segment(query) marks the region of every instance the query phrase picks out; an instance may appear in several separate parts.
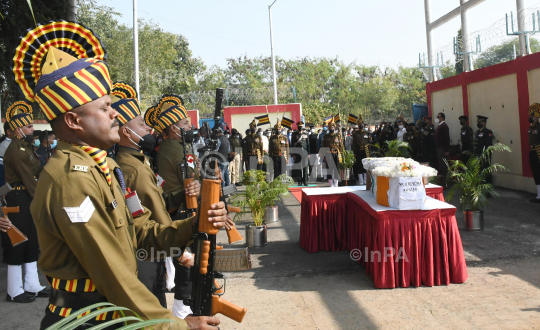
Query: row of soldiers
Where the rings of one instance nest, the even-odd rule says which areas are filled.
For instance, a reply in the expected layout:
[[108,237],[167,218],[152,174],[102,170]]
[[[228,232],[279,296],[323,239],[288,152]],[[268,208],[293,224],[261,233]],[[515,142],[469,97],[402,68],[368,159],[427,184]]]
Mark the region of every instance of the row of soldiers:
[[[185,251],[193,237],[194,225],[199,216],[188,213],[185,206],[186,196],[193,197],[200,195],[201,184],[193,160],[185,175],[178,165],[192,152],[182,147],[182,133],[191,127],[182,99],[174,95],[164,95],[156,106],[150,109],[142,116],[136,91],[126,83],[112,83],[106,61],[107,54],[100,40],[92,31],[77,23],[59,21],[37,26],[22,37],[13,60],[13,76],[24,100],[11,105],[6,118],[15,136],[4,154],[5,180],[14,188],[6,197],[7,206],[19,206],[19,213],[0,218],[5,261],[8,265],[8,292],[6,300],[12,302],[29,302],[38,297],[50,297],[41,326],[41,330],[90,305],[106,301],[128,308],[143,319],[165,319],[171,322],[154,325],[154,329],[218,329],[218,318],[185,316],[191,312],[182,302],[190,292],[188,280],[180,265],[189,265],[193,258]],[[50,124],[58,140],[56,151],[43,168],[32,147],[33,132],[32,102],[36,105]],[[175,312],[166,309],[164,294],[165,269],[162,255],[173,258],[181,274],[175,274]],[[223,201],[212,205],[208,212],[209,220],[218,229],[231,224]],[[29,240],[13,247],[5,232],[16,226]],[[152,159],[145,154],[154,150],[156,139],[153,130],[163,138],[157,154],[157,175],[152,168]],[[117,313],[105,312],[87,322],[101,325],[118,317]],[[40,269],[51,286],[50,291],[38,281],[37,255]],[[108,157],[106,150],[117,144],[116,160]],[[191,176],[195,181],[184,187],[185,176]],[[63,45],[71,43],[77,44],[77,51]],[[119,323],[106,328],[117,328]]]
[[[317,171],[317,167],[319,163],[325,164],[328,182],[331,187],[339,185],[337,171],[342,160],[345,150],[352,150],[356,159],[353,169],[354,177],[358,179],[358,184],[362,185],[366,183],[366,173],[362,165],[361,160],[371,155],[376,156],[385,152],[387,147],[386,142],[396,140],[407,142],[411,150],[411,158],[421,162],[425,162],[435,169],[439,167],[437,155],[435,136],[436,130],[431,117],[425,115],[419,123],[407,123],[403,117],[398,117],[395,123],[383,123],[375,127],[375,131],[371,132],[364,124],[360,114],[357,121],[351,129],[353,134],[347,134],[347,130],[333,120],[323,125],[323,130],[321,134],[306,131],[302,122],[297,123],[298,129],[293,132],[290,145],[286,136],[281,133],[280,121],[274,127],[269,150],[269,154],[274,167],[274,178],[285,172],[284,164],[288,164],[288,156],[290,155],[295,164],[301,163],[300,166],[295,166],[291,175],[302,185],[306,185],[313,171]],[[460,136],[461,142],[462,159],[466,162],[471,155],[475,154],[479,155],[486,148],[492,145],[493,132],[486,127],[488,117],[479,115],[476,120],[478,128],[476,132],[469,126],[467,116],[460,116],[461,132]],[[257,156],[259,170],[263,168],[263,152],[260,140],[253,132],[257,122],[253,121],[250,125],[253,131],[243,142],[246,155]],[[299,148],[291,155],[289,146]],[[319,153],[320,147],[328,148],[324,154]],[[327,158],[332,159],[334,166],[328,166]],[[246,168],[250,167],[246,156]],[[350,145],[345,149],[346,140]]]

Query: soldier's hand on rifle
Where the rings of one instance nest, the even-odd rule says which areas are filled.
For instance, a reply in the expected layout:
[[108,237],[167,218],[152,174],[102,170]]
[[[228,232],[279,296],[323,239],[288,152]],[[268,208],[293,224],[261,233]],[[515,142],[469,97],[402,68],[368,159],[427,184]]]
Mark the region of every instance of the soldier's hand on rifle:
[[183,266],[189,268],[194,265],[194,256],[192,253],[185,251],[179,259],[179,263]]
[[214,317],[204,316],[197,317],[191,316],[187,316],[184,320],[186,321],[188,329],[191,330],[215,330],[219,328],[216,326],[220,324],[220,320]]
[[7,216],[5,217],[0,217],[0,229],[2,232],[6,232],[9,228],[10,229],[12,224],[11,223],[7,217]]
[[[186,193],[190,196],[199,196],[200,194],[201,185],[200,184],[198,180],[194,180],[194,181],[185,187],[185,189]],[[191,177],[194,178],[195,174],[193,173]]]
[[225,226],[225,222],[227,221],[227,215],[228,217],[227,211],[225,207],[225,203],[223,202],[219,202],[212,205],[211,204],[211,208],[208,212],[209,218],[208,217],[209,222],[213,223],[213,226],[217,228],[221,228]]
[[226,230],[231,230],[235,225],[232,219],[228,214],[225,222],[225,226]]

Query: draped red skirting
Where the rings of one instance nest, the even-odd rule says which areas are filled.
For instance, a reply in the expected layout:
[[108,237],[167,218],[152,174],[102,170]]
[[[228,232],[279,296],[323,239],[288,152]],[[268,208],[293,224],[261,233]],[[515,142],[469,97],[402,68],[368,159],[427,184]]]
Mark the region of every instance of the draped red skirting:
[[468,277],[461,240],[455,217],[456,208],[429,210],[407,211],[392,211],[376,212],[361,198],[353,193],[329,195],[307,195],[303,192],[302,203],[300,237],[300,246],[309,252],[350,250],[352,258],[363,264],[374,282],[376,288],[393,288],[397,287],[445,285],[452,283],[463,283]]

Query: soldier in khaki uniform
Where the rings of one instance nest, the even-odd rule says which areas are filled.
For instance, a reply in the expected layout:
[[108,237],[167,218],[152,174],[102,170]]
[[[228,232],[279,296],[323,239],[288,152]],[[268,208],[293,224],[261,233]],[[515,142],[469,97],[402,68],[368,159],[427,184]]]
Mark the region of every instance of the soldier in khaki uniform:
[[[324,135],[321,150],[324,154],[320,158],[324,157],[328,167],[327,172],[327,179],[329,183],[330,187],[338,187],[339,165],[342,159],[343,145],[341,135],[340,133],[336,131],[335,126],[333,119],[328,125],[329,134]],[[329,164],[329,160],[333,162],[333,164]]]
[[[53,287],[51,297],[41,325],[42,330],[76,311],[83,310],[93,303],[105,301],[131,309],[143,319],[168,319],[172,322],[156,325],[153,329],[183,329],[198,327],[205,329],[216,329],[206,325],[219,323],[219,319],[208,317],[188,318],[184,321],[174,317],[170,311],[161,307],[158,300],[137,278],[137,259],[151,258],[152,249],[169,252],[174,248],[183,247],[192,237],[193,219],[174,221],[168,226],[151,220],[151,212],[143,207],[128,208],[124,197],[126,187],[122,172],[114,160],[106,157],[106,150],[119,141],[117,112],[110,106],[111,83],[107,65],[103,60],[107,55],[99,39],[83,26],[76,23],[52,22],[45,25],[39,25],[21,38],[21,45],[31,44],[31,48],[18,46],[14,60],[14,74],[23,96],[30,100],[37,100],[44,115],[60,140],[57,151],[42,171],[31,207],[31,211],[37,229],[41,250],[39,265]],[[209,214],[216,227],[222,227],[227,214],[223,203],[213,204]],[[77,53],[68,48],[56,49],[49,45],[63,45],[66,34],[76,38],[80,46]],[[99,324],[116,317],[115,313],[103,313],[89,323]],[[38,50],[47,56],[43,66],[39,56],[32,62],[25,61],[26,56],[33,57]],[[35,40],[34,35],[45,35]]]
[[[40,285],[37,269],[37,264],[39,249],[37,233],[30,212],[30,204],[35,194],[36,181],[41,169],[41,165],[32,145],[33,139],[33,127],[32,110],[30,105],[22,100],[11,105],[6,112],[6,120],[14,134],[14,138],[6,150],[3,161],[4,165],[5,182],[10,184],[13,190],[7,194],[6,199],[7,206],[19,207],[19,212],[8,215],[13,224],[28,237],[28,241],[13,247],[7,233],[1,233],[4,262],[8,264],[7,280],[8,284],[6,300],[10,302],[17,302],[21,303],[33,301],[37,297],[49,297],[49,290]],[[25,275],[23,285],[22,270],[23,264]]]
[[277,118],[277,122],[272,131],[272,135],[269,140],[269,154],[273,162],[274,179],[286,172],[286,167],[288,162],[289,152],[289,146],[288,141],[286,137],[280,134],[281,126],[281,121]]
[[255,119],[250,124],[250,134],[246,134],[246,136],[243,141],[243,148],[245,151],[243,156],[246,163],[246,170],[254,170],[252,169],[263,170],[263,162],[264,152],[261,137],[257,135],[255,131],[256,125]]
[[230,147],[232,160],[230,162],[229,168],[231,183],[239,186],[241,185],[239,178],[240,177],[241,163],[242,143],[240,139],[239,134],[237,130],[233,128],[231,131],[231,135],[229,138]]
[[[187,150],[184,150],[181,134],[181,128],[186,132],[186,139],[192,127],[186,110],[183,106],[183,101],[180,96],[169,94],[162,97],[157,107],[154,126],[162,132],[163,140],[160,145],[157,157],[157,172],[165,181],[163,188],[167,209],[173,219],[183,219],[187,217],[185,206],[185,194],[200,188],[199,176],[195,166],[196,162],[190,143],[185,143]],[[175,300],[173,306],[173,314],[182,318],[191,313],[191,309],[182,302],[186,299],[191,299],[192,284],[190,277],[190,269],[179,263],[178,256],[172,258],[175,269]],[[196,178],[188,187],[184,187],[184,174],[181,166],[185,163],[184,157],[188,158],[189,167],[185,169],[190,177]]]
[[352,138],[351,148],[355,156],[355,163],[353,168],[353,172],[358,176],[359,185],[364,185],[367,183],[366,176],[366,171],[363,166],[362,160],[367,157],[369,157],[369,133],[364,129],[363,120],[360,113],[357,120],[358,130],[354,131]]
[[[142,204],[152,212],[152,217],[161,224],[166,225],[172,224],[163,199],[162,179],[152,170],[152,159],[146,156],[142,152],[151,152],[157,140],[152,134],[152,128],[146,125],[141,115],[137,97],[137,93],[133,87],[123,82],[118,82],[113,85],[111,96],[113,109],[117,111],[120,124],[119,132],[120,140],[116,160],[124,175],[125,187],[136,193]],[[138,278],[158,299],[163,308],[167,308],[165,295],[166,283],[165,277],[166,271],[164,258],[157,258],[151,261],[138,261]]]

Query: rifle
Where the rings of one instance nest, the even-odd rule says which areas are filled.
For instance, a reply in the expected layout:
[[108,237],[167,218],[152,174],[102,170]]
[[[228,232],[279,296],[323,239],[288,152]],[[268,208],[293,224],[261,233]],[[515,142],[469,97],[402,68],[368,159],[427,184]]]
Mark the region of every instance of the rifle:
[[[181,132],[182,144],[184,152],[183,163],[180,164],[181,169],[184,180],[184,189],[195,180],[189,176],[189,163],[187,157],[188,157],[187,153],[186,144],[186,134],[184,128],[179,129]],[[187,213],[187,217],[192,216],[197,208],[198,205],[196,196],[190,196],[187,194],[185,194],[185,202],[186,200],[185,208]]]
[[[241,208],[228,205],[228,203],[225,196],[236,192],[237,190],[235,185],[230,185],[224,188],[220,185],[221,189],[220,190],[220,201],[223,201],[228,212],[232,212],[237,213],[241,212]],[[226,229],[229,243],[230,244],[243,240],[243,238],[237,230],[235,226],[230,229]],[[215,169],[216,177],[219,177],[220,182],[224,182],[221,176],[221,171],[217,165],[217,159],[215,165]]]
[[[4,196],[12,190],[12,187],[7,183],[0,187],[0,196],[2,196],[0,199],[0,217],[4,217],[10,213],[19,213],[19,207],[7,207],[6,202]],[[6,231],[9,237],[13,247],[14,247],[28,240],[28,238],[19,230],[12,224],[11,228]]]
[[[218,313],[222,314],[240,323],[248,310],[237,306],[221,298],[225,291],[226,278],[223,274],[215,270],[216,244],[216,236],[219,229],[215,228],[208,220],[208,212],[213,204],[219,202],[221,181],[212,179],[204,179],[202,184],[201,201],[198,212],[198,218],[195,223],[196,230],[193,243],[195,255],[195,259],[194,266],[191,267],[191,274],[193,283],[191,299],[185,301],[186,305],[190,306],[194,316],[212,316]],[[221,287],[217,284],[216,279],[223,279],[225,283]]]

